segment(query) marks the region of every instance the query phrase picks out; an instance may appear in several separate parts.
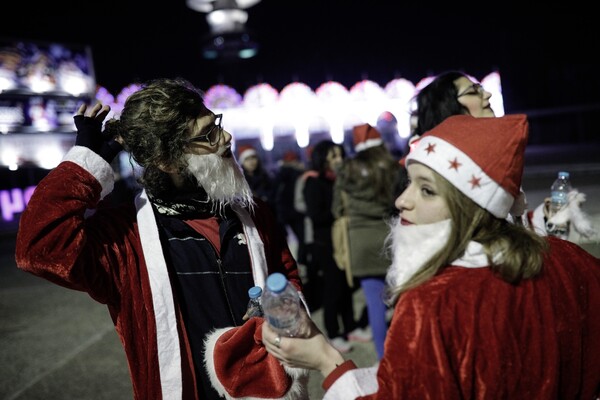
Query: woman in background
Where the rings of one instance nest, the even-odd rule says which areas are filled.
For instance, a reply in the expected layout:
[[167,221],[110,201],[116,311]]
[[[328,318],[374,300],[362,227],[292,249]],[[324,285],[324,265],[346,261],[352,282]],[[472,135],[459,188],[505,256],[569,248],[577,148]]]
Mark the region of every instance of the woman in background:
[[[350,259],[352,276],[358,280],[365,297],[369,322],[378,360],[383,356],[385,339],[388,325],[386,317],[387,308],[384,302],[383,295],[386,273],[391,261],[385,253],[384,243],[389,231],[388,221],[395,212],[394,200],[400,192],[397,188],[403,185],[405,176],[404,171],[385,145],[378,130],[367,123],[353,127],[353,141],[356,154],[352,157],[345,160],[334,185],[333,212],[336,218],[343,214],[349,215],[349,237]],[[362,341],[365,332],[358,331],[364,334],[358,337],[351,336],[350,339]]]
[[[337,265],[333,257],[331,230],[334,218],[332,212],[333,189],[337,171],[346,155],[343,147],[329,140],[325,140],[316,144],[311,154],[311,169],[317,172],[318,176],[308,176],[303,190],[306,207],[306,214],[311,219],[313,230],[312,262],[314,267],[323,272],[323,310],[325,330],[333,346],[342,353],[348,352],[353,348],[348,341],[348,334],[354,331],[357,326],[354,317],[354,312],[352,291],[346,280],[345,273]],[[341,328],[338,320],[340,316],[344,327]]]

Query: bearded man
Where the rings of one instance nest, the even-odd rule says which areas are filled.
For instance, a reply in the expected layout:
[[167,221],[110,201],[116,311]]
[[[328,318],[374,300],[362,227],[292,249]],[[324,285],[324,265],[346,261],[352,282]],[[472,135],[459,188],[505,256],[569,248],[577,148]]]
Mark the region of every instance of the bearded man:
[[[74,118],[78,131],[75,145],[59,165],[40,182],[22,216],[17,238],[16,259],[19,268],[69,288],[87,292],[94,300],[107,305],[126,354],[136,399],[221,399],[225,388],[211,385],[213,371],[205,369],[205,339],[211,332],[228,327],[242,327],[248,299],[248,289],[256,285],[263,286],[267,274],[282,271],[300,292],[302,287],[296,264],[284,238],[280,235],[273,214],[259,199],[255,199],[230,148],[232,137],[221,125],[222,115],[216,115],[205,107],[201,92],[184,79],[160,79],[148,83],[128,98],[119,119],[107,120],[102,133],[102,125],[111,108],[100,103],[91,108],[82,105]],[[105,199],[113,190],[114,176],[110,163],[122,149],[128,151],[133,160],[141,166],[140,192],[127,203],[116,205]],[[272,397],[283,398],[293,384],[278,378],[278,385],[266,385]],[[250,327],[247,331],[252,342],[255,329]]]

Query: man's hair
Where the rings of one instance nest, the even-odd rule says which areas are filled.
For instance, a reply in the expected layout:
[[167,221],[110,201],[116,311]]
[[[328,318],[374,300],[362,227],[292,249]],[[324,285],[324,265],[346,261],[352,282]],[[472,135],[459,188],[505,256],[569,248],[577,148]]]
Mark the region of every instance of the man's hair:
[[140,89],[127,98],[119,120],[107,121],[106,130],[120,135],[124,141],[124,148],[143,169],[143,174],[140,180],[148,191],[156,195],[171,189],[172,184],[166,173],[160,170],[158,166],[169,166],[181,171],[185,170],[186,162],[183,156],[187,146],[185,141],[189,134],[190,129],[194,120],[209,113],[203,102],[203,93],[186,80],[181,78],[174,79],[157,79],[149,82]]
[[448,71],[439,75],[425,87],[416,95],[417,111],[416,109],[417,121],[417,125],[413,131],[413,135],[421,135],[433,128],[450,116],[464,114],[468,114],[468,109],[459,102],[457,98],[458,94],[454,81],[462,77],[468,77],[464,73],[456,71]]
[[483,245],[491,269],[502,279],[509,283],[516,284],[522,280],[532,278],[539,274],[542,268],[544,254],[548,249],[548,245],[545,239],[526,227],[518,224],[513,224],[505,219],[497,218],[488,211],[478,205],[460,191],[438,173],[433,171],[434,178],[440,195],[446,200],[452,222],[451,230],[447,244],[424,265],[406,284],[398,288],[388,288],[388,297],[396,300],[400,293],[424,283],[435,275],[443,268],[455,260],[463,256],[469,242],[474,241]]

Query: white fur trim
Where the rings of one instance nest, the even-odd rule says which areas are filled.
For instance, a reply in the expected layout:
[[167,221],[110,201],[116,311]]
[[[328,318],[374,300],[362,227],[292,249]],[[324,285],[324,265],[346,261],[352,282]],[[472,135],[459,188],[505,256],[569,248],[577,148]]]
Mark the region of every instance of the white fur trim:
[[[483,245],[478,242],[470,241],[467,246],[463,255],[458,259],[450,263],[451,265],[455,266],[459,266],[469,268],[480,268],[489,266],[489,262],[485,253]],[[499,262],[501,259],[501,254],[494,254],[494,262]]]
[[264,289],[268,269],[264,249],[264,244],[255,225],[253,220],[247,210],[237,205],[232,205],[232,209],[236,212],[242,223],[245,236],[246,236],[250,257],[253,275],[254,283]]
[[[208,373],[213,388],[223,397],[228,400],[236,400],[240,399],[249,400],[260,400],[265,398],[247,397],[233,397],[227,392],[225,388],[217,377],[214,362],[214,350],[220,336],[232,329],[232,327],[226,328],[216,329],[207,335],[204,341],[205,347],[204,359],[205,367]],[[284,367],[284,371],[292,378],[292,385],[284,397],[271,400],[306,400],[309,398],[307,388],[309,375],[309,371],[305,369]]]
[[213,387],[219,394],[227,399],[233,399],[227,392],[225,388],[221,383],[216,374],[216,371],[214,363],[214,350],[220,336],[233,328],[234,327],[226,327],[228,328],[215,329],[205,337],[204,342],[205,347],[204,360],[205,368],[208,373],[209,378]]
[[354,399],[358,397],[373,394],[378,391],[377,372],[378,367],[371,367],[369,368],[358,368],[347,371],[332,384],[324,395],[323,400],[343,400]]
[[586,195],[574,189],[568,193],[568,206],[571,225],[575,231],[585,238],[589,239],[597,236],[599,232],[596,227],[593,226],[590,216],[581,209],[581,204],[586,201]]
[[102,199],[112,191],[114,186],[114,172],[110,164],[96,153],[88,148],[83,146],[74,146],[66,153],[62,161],[69,161],[78,165],[87,171],[95,177],[101,185],[102,189],[100,197]]
[[[242,223],[245,236],[246,236],[250,257],[253,275],[254,283],[262,288],[265,288],[266,277],[268,273],[268,268],[264,248],[264,244],[255,225],[253,220],[247,210],[237,205],[232,205],[232,209],[236,212]],[[307,302],[302,292],[298,292],[301,300],[309,316],[311,316]]]
[[145,190],[137,196],[135,202],[137,211],[138,228],[147,268],[152,296],[157,336],[157,348],[162,394],[162,399],[182,399],[182,373],[181,368],[180,345],[172,288],[158,232],[155,216]]
[[534,209],[530,223],[531,228],[540,236],[546,236],[547,234],[544,217],[544,211],[545,203],[543,202]]
[[[417,161],[431,168],[450,182],[458,189],[480,206],[499,218],[506,218],[514,202],[513,196],[491,178],[466,154],[459,149],[444,140],[434,136],[424,136],[419,141],[416,149],[410,152],[406,158],[407,167],[411,161]],[[453,168],[452,163],[458,167]],[[432,148],[436,150],[430,152]]]
[[256,156],[257,154],[256,150],[252,149],[247,149],[243,151],[242,151],[239,156],[239,160],[240,164],[244,162],[245,159],[251,156]]
[[383,144],[383,140],[380,138],[372,138],[374,139],[369,139],[362,142],[356,144],[355,149],[356,152],[360,152],[373,147]]

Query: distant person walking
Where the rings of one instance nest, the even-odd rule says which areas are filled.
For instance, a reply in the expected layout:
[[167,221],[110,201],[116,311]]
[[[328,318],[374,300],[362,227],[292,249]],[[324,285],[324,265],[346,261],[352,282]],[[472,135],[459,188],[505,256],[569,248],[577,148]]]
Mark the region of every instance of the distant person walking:
[[349,216],[350,261],[352,275],[359,281],[366,300],[369,324],[371,328],[376,351],[379,359],[383,356],[385,338],[387,330],[386,307],[383,297],[386,272],[392,261],[385,253],[384,243],[389,231],[388,221],[395,214],[394,199],[399,193],[397,189],[405,177],[403,169],[387,148],[378,130],[367,123],[353,127],[353,142],[356,153],[354,157],[345,160],[335,182],[332,209],[337,218],[343,213]]

